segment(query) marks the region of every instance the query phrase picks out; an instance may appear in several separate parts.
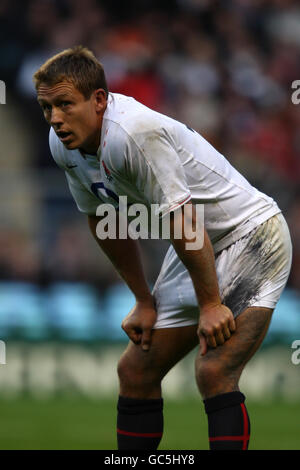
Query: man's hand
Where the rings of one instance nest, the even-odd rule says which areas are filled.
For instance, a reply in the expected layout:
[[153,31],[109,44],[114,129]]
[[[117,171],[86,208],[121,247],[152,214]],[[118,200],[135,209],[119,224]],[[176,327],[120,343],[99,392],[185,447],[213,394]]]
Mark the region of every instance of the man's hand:
[[230,309],[222,304],[217,304],[215,305],[208,305],[201,308],[201,309],[197,333],[200,341],[200,349],[201,355],[205,355],[207,351],[208,346],[214,348],[222,344],[231,337],[231,335],[236,329],[234,317]]
[[150,347],[151,341],[152,329],[156,321],[157,315],[152,296],[149,300],[145,301],[138,301],[134,307],[125,318],[122,323],[122,327],[130,339],[136,344],[141,344],[143,350],[148,351]]

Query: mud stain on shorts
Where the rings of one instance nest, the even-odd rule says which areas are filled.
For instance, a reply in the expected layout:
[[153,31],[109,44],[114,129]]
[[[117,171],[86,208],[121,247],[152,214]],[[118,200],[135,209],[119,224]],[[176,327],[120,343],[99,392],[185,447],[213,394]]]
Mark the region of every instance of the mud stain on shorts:
[[255,299],[255,293],[258,293],[259,288],[265,278],[266,267],[259,261],[262,250],[262,243],[255,243],[247,257],[245,255],[245,264],[246,262],[246,258],[252,258],[253,262],[258,264],[256,265],[252,265],[247,269],[247,273],[245,277],[237,282],[231,282],[231,289],[222,300],[225,305],[228,306],[235,316],[239,315],[242,311],[246,309],[251,301]]
[[264,283],[273,277],[282,266],[283,258],[279,255],[281,242],[277,224],[270,219],[246,236],[249,240],[236,261],[236,266],[233,267],[229,276],[229,282],[227,283],[226,294],[221,292],[222,302],[231,309],[235,317],[243,311],[259,297],[259,292]]

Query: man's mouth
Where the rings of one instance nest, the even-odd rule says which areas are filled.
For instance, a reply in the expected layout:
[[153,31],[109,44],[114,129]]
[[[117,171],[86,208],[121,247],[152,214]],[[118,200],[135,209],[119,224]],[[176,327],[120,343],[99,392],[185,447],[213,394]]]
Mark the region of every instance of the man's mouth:
[[70,137],[72,133],[71,132],[61,131],[57,131],[56,133],[60,140],[63,142],[67,141]]

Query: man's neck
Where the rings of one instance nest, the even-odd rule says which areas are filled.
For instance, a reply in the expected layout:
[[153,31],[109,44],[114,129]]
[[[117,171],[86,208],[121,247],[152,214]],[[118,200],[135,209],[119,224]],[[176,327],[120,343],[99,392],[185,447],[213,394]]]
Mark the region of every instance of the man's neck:
[[107,102],[106,105],[103,111],[99,117],[99,124],[94,136],[92,137],[91,142],[86,144],[83,149],[83,147],[79,148],[80,152],[84,154],[93,155],[97,156],[97,154],[101,141],[102,128],[103,118],[105,112],[107,108]]

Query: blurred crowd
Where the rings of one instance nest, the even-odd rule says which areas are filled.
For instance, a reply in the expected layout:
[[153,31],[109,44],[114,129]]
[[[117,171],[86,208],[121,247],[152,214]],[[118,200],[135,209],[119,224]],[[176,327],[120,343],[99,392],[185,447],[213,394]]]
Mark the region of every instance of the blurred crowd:
[[[300,289],[300,194],[299,187],[300,165],[300,106],[292,102],[292,83],[300,78],[300,6],[298,0],[174,0],[162,1],[140,0],[123,1],[71,0],[2,0],[0,4],[0,79],[6,82],[8,105],[12,102],[16,111],[5,126],[21,126],[19,138],[29,139],[18,151],[20,158],[10,154],[10,141],[0,162],[4,175],[9,174],[9,159],[15,160],[14,173],[30,175],[28,186],[36,191],[27,204],[25,214],[38,214],[40,224],[32,222],[33,232],[18,228],[18,222],[6,216],[0,235],[0,263],[2,279],[20,279],[46,283],[58,278],[72,281],[89,280],[103,288],[117,280],[107,260],[97,249],[89,234],[83,216],[78,214],[66,190],[60,189],[60,196],[53,200],[53,193],[63,184],[48,149],[48,128],[37,105],[31,75],[51,55],[71,46],[81,44],[90,48],[104,66],[110,91],[131,95],[148,106],[183,122],[197,130],[258,188],[276,200],[287,218],[293,239],[294,261],[289,286]],[[145,268],[151,279],[155,278],[166,246],[150,242],[144,244]],[[44,222],[46,213],[48,224],[46,231]],[[6,193],[7,200],[14,197]],[[58,183],[50,184],[51,178]]]

